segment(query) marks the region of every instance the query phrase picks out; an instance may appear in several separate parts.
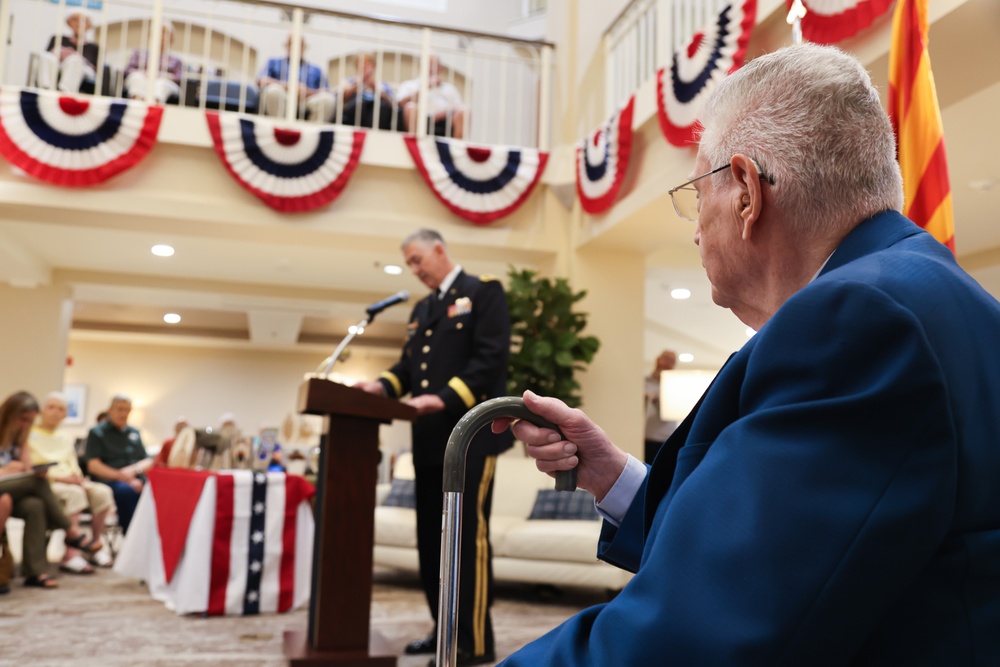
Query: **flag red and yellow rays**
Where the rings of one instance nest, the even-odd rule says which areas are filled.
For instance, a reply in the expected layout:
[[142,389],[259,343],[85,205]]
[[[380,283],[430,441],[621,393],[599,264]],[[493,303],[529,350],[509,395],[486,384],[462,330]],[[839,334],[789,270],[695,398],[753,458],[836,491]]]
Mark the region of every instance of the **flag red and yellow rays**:
[[897,136],[899,161],[904,183],[905,215],[929,232],[954,252],[954,227],[951,191],[948,174],[941,116],[928,53],[928,0],[899,0],[894,11],[890,65],[889,113]]

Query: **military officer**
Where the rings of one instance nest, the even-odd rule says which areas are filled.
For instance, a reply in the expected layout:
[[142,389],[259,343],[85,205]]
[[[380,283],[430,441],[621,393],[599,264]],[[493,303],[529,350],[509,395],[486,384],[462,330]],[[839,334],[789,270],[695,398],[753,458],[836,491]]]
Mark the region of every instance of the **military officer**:
[[[440,564],[443,461],[447,440],[456,423],[470,408],[487,399],[506,395],[506,368],[509,351],[510,325],[503,287],[496,278],[470,276],[450,260],[444,239],[436,230],[419,229],[405,238],[401,246],[408,268],[432,291],[413,307],[400,361],[374,381],[356,385],[368,392],[398,398],[410,393],[408,403],[417,409],[418,417],[412,425],[413,458],[415,470],[417,529],[420,575],[432,616],[437,619]],[[458,665],[475,665],[495,661],[490,608],[492,601],[492,565],[488,531],[496,455],[513,444],[510,434],[498,436],[484,429],[475,437],[469,449],[462,517],[461,571],[459,588]],[[411,643],[405,648],[408,654],[435,653],[436,632]]]

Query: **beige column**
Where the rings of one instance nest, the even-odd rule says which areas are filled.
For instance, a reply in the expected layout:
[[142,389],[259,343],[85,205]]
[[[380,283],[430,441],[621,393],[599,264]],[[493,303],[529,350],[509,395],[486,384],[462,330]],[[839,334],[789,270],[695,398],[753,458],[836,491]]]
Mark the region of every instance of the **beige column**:
[[69,287],[61,284],[26,288],[13,287],[0,284],[0,301],[3,305],[3,320],[0,326],[0,401],[14,391],[27,390],[40,400],[49,392],[62,389],[67,355],[68,336],[71,323],[73,306]]
[[587,246],[575,255],[570,283],[574,290],[587,289],[588,295],[576,305],[578,309],[589,314],[588,327],[583,331],[600,339],[601,347],[587,372],[580,375],[583,399],[582,409],[604,429],[618,446],[642,460],[644,427],[643,385],[644,313],[644,257],[639,253]]

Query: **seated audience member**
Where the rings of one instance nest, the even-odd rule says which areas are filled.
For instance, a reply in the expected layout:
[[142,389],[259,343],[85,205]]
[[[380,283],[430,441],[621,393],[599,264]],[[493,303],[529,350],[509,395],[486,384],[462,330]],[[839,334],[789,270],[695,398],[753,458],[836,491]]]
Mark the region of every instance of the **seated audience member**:
[[[79,528],[80,513],[89,508],[92,516],[91,525],[92,536],[86,545],[97,550],[90,557],[92,562],[102,567],[110,567],[114,562],[103,549],[102,538],[107,518],[114,507],[113,494],[108,486],[85,479],[71,439],[58,429],[68,411],[64,395],[55,392],[48,395],[42,405],[39,424],[33,427],[29,437],[29,446],[35,463],[55,463],[46,473],[53,491],[74,528]],[[94,572],[85,558],[76,549],[69,547],[66,552],[59,569],[76,574],[86,574]]]
[[[335,99],[326,77],[320,67],[305,60],[306,43],[304,37],[301,41],[301,56],[298,94],[300,115],[304,107],[306,119],[316,122],[329,122],[333,119]],[[270,58],[262,70],[259,78],[260,96],[260,107],[263,113],[270,116],[284,117],[286,108],[290,67],[291,42],[292,38],[290,34],[286,39],[285,46],[289,55]]]
[[125,71],[125,86],[131,99],[145,100],[147,92],[152,85],[153,100],[162,105],[172,97],[179,95],[183,67],[180,58],[170,53],[173,37],[173,25],[167,22],[163,24],[158,76],[152,81],[148,80],[147,71],[149,50],[134,50]]
[[395,128],[403,130],[402,119],[391,86],[383,81],[379,82],[375,80],[376,61],[375,54],[367,52],[357,56],[357,69],[360,75],[360,80],[356,77],[348,77],[339,85],[337,93],[343,106],[340,118],[342,124],[347,125],[374,128],[376,108],[378,112],[378,128],[386,130],[393,129],[393,121],[395,117]]
[[[451,136],[460,140],[464,135],[464,108],[461,97],[456,87],[450,83],[442,80],[439,70],[439,61],[437,55],[431,55],[429,63],[428,97],[427,102],[427,116],[428,133],[439,136]],[[417,117],[419,106],[420,78],[401,83],[397,92],[399,104],[403,110],[407,131],[414,133],[417,131]]]
[[107,420],[96,425],[89,431],[85,454],[88,473],[95,479],[109,485],[113,492],[122,531],[126,534],[145,481],[145,472],[152,467],[152,460],[147,455],[138,430],[126,424],[133,405],[130,398],[121,394],[113,396],[108,412]]
[[65,543],[66,547],[94,551],[94,546],[79,529],[70,522],[53,493],[44,470],[34,471],[28,436],[40,408],[31,394],[22,391],[9,396],[0,407],[0,491],[11,500],[11,515],[24,520],[22,571],[25,586],[55,588],[58,584],[48,572],[49,566],[46,555],[47,543],[46,530],[60,529],[66,532]]
[[10,494],[0,492],[0,595],[6,594],[10,592],[10,581],[13,575],[13,570],[14,564],[12,555],[10,551],[5,530],[7,519],[12,515],[13,502]]
[[87,41],[86,36],[93,24],[85,12],[77,11],[72,13],[65,20],[71,31],[71,35],[55,36],[51,37],[44,53],[39,55],[39,63],[36,79],[38,87],[49,89],[57,87],[61,92],[79,92],[85,81],[91,83],[91,91],[95,81],[99,50],[97,44]]
[[189,424],[184,416],[180,416],[175,422],[173,435],[163,442],[159,451],[154,459],[154,467],[167,467],[170,459],[172,448],[183,429],[188,428]]
[[893,128],[869,75],[857,58],[835,48],[805,43],[756,57],[718,83],[700,107],[701,138],[690,179],[669,191],[677,215],[689,221],[715,301],[757,332],[728,361],[649,467],[620,449],[586,414],[557,400],[524,393],[526,407],[558,427],[558,432],[518,420],[512,428],[542,472],[577,469],[579,487],[592,491],[605,518],[597,556],[636,574],[612,601],[590,607],[505,659],[504,667],[551,665],[802,667],[980,667],[1000,665],[1000,423],[995,412],[1000,380],[995,344],[1000,337],[1000,303],[959,266],[948,247],[900,214],[905,199]]
[[[673,370],[676,365],[676,353],[671,350],[665,350],[657,357],[654,367],[653,373],[645,379],[645,407],[646,419],[645,424],[644,459],[645,463],[651,463],[662,446],[677,425],[675,421],[665,421],[661,419],[660,412],[661,374],[665,371]],[[672,455],[676,459],[676,451]]]

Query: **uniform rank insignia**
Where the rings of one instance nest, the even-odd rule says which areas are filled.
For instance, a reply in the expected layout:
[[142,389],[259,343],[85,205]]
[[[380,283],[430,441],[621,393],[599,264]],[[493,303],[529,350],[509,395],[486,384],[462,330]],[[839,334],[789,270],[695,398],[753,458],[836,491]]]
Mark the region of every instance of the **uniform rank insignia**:
[[448,311],[448,317],[453,317],[470,314],[472,311],[472,302],[470,298],[466,297],[463,297],[456,299],[455,303],[449,306]]
[[413,321],[408,323],[407,330],[407,338],[412,337],[416,332],[419,324],[417,321]]

